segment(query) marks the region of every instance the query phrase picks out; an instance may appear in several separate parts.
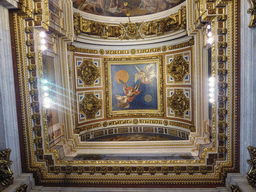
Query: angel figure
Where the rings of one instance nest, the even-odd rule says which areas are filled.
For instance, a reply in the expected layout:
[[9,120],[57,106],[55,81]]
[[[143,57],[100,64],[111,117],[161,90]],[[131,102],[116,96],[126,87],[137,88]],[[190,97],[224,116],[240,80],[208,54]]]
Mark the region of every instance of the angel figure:
[[139,73],[137,74],[135,74],[135,82],[137,82],[140,78],[141,83],[150,85],[155,77],[156,77],[155,69],[153,68],[154,64],[151,64],[147,65],[144,69],[144,71],[135,66]]
[[119,80],[121,83],[122,84],[125,95],[126,96],[116,95],[115,96],[115,97],[118,101],[117,106],[120,108],[128,108],[130,107],[129,103],[132,102],[135,96],[136,95],[140,94],[141,90],[139,90],[139,87],[141,83],[138,84],[134,87],[136,88],[130,87],[128,87],[126,83],[125,83],[121,80],[119,78]]

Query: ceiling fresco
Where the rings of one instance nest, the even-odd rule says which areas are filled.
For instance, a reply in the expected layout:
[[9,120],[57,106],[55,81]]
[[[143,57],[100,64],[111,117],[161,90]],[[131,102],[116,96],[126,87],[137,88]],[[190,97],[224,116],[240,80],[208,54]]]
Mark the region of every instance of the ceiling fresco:
[[[131,16],[138,16],[151,14],[156,13],[167,10],[176,6],[185,1],[186,0],[74,0],[73,3],[73,7],[77,9],[88,13],[105,16],[122,17],[126,17],[128,12]],[[126,2],[128,3],[127,7],[125,3]]]
[[[146,14],[162,11],[174,6],[179,6],[168,16],[145,22],[141,19],[136,22],[117,23],[114,17],[111,21],[95,21],[91,18],[84,18],[84,14],[73,8],[73,4],[96,14],[117,14],[113,16],[124,16],[123,1],[87,1],[55,0],[49,2],[52,6],[46,6],[46,2],[34,1],[35,7],[43,9],[35,14],[35,20],[18,12],[14,12],[12,25],[13,34],[17,49],[15,70],[17,77],[20,120],[20,138],[23,169],[34,174],[36,185],[58,186],[107,187],[138,187],[142,186],[173,187],[218,187],[225,186],[227,173],[238,171],[239,160],[237,155],[238,145],[238,104],[237,27],[237,1],[199,1],[187,0],[186,6],[179,1],[127,1],[133,17],[140,12]],[[207,40],[207,34],[212,36],[211,44]]]

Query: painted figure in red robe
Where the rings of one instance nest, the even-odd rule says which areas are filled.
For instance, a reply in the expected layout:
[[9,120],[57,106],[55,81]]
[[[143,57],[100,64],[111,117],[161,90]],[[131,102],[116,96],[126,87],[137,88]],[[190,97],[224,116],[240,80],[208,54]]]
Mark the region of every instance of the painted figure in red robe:
[[141,83],[137,84],[134,88],[132,87],[128,87],[126,83],[125,83],[121,80],[119,78],[119,80],[123,86],[123,91],[124,89],[125,96],[117,95],[115,95],[115,97],[118,101],[117,106],[120,108],[128,108],[130,107],[129,103],[132,102],[135,96],[136,95],[140,94],[141,90],[139,90],[139,87]]

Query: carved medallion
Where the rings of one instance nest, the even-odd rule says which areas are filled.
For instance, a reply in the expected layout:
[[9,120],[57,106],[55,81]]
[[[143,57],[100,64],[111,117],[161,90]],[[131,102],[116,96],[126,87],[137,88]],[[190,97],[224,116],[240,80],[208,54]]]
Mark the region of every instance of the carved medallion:
[[126,32],[129,37],[133,39],[133,38],[137,38],[139,36],[138,32],[138,28],[136,24],[134,23],[129,22],[126,28]]
[[95,118],[97,113],[102,107],[102,101],[96,97],[93,93],[87,93],[82,101],[80,105],[80,112],[81,112],[85,115],[87,119],[93,119]]
[[189,104],[189,100],[184,94],[182,89],[176,89],[174,93],[171,97],[168,98],[167,103],[168,107],[169,107],[175,112],[175,116],[178,117],[182,117],[184,116],[184,112],[190,107]]
[[183,80],[186,74],[189,73],[189,62],[188,62],[184,59],[182,54],[176,54],[178,55],[174,55],[173,61],[168,65],[167,66],[167,73],[171,75],[173,78],[176,84],[178,82],[183,82]]
[[91,59],[84,59],[82,64],[80,68],[79,67],[77,71],[78,73],[78,77],[82,79],[85,85],[92,86],[94,83],[96,79],[100,77],[100,71],[95,65]]

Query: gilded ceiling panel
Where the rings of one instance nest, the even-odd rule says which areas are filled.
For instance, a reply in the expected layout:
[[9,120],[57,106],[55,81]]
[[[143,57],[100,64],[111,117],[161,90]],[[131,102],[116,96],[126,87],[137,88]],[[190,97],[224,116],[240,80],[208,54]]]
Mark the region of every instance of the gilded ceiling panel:
[[[18,83],[20,119],[20,137],[24,170],[34,173],[36,184],[52,186],[99,186],[138,187],[142,186],[181,187],[194,187],[225,186],[226,173],[238,171],[239,166],[238,151],[238,89],[239,85],[238,78],[239,73],[237,27],[238,1],[196,1],[188,0],[186,11],[188,16],[187,29],[189,35],[193,36],[194,40],[175,44],[171,41],[155,45],[147,45],[138,49],[136,45],[121,49],[93,46],[74,41],[74,45],[67,44],[72,39],[68,33],[73,31],[69,22],[65,23],[60,30],[53,27],[54,20],[48,21],[49,12],[45,9],[42,14],[38,12],[34,19],[30,12],[14,11],[11,15],[13,19],[12,27],[16,51],[15,68]],[[208,100],[208,72],[216,81],[211,90],[215,99],[211,104]],[[47,40],[48,51],[43,49],[41,31],[50,29]],[[205,23],[210,25],[213,38],[211,46],[204,41],[209,31]],[[44,71],[44,66],[48,64],[49,73],[54,65],[55,82],[51,81],[51,75]],[[58,109],[58,119],[49,111]],[[62,9],[61,1],[54,1],[60,9]],[[70,1],[66,1],[65,7],[69,4],[68,10],[71,6]],[[46,62],[45,56],[54,57]],[[48,7],[47,0],[42,6]],[[208,49],[208,55],[202,53]],[[53,96],[53,102],[47,102]],[[31,3],[40,4],[39,0]],[[66,13],[72,16],[72,11]],[[49,78],[46,82],[44,78]]]

